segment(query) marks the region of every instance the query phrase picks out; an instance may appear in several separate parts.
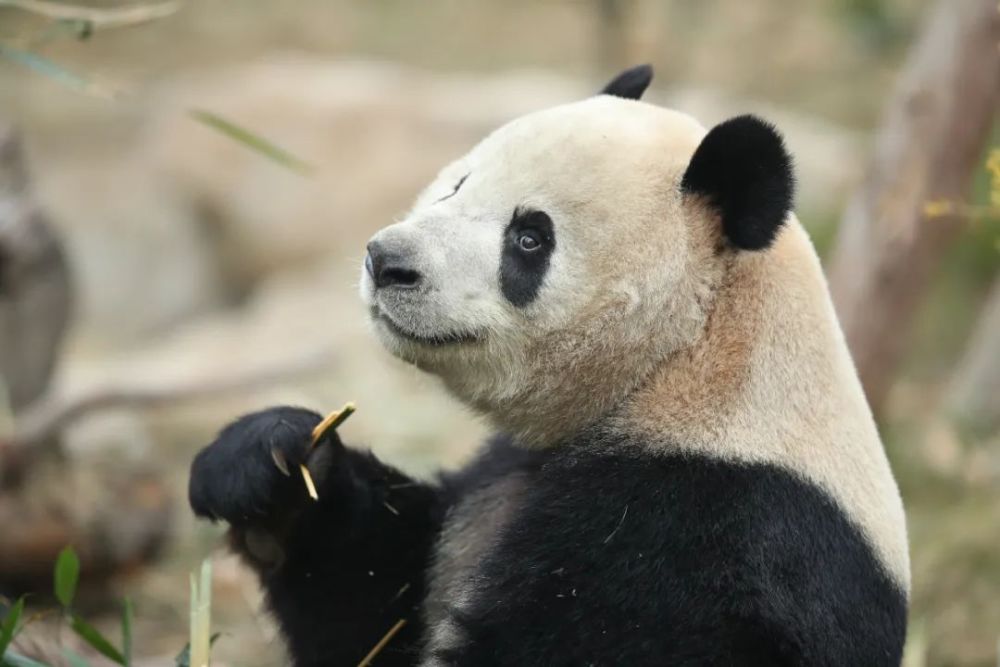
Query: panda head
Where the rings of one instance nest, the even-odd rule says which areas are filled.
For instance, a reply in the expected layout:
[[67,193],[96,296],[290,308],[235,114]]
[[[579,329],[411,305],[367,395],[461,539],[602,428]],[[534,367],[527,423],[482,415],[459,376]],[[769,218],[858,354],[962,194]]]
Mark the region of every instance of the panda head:
[[687,115],[638,101],[652,77],[651,68],[643,66],[619,74],[598,96],[524,116],[500,128],[437,175],[402,221],[382,229],[368,243],[360,289],[377,336],[392,354],[440,377],[454,394],[527,443],[547,444],[609,411],[671,356],[692,345],[704,329],[714,293],[734,257],[766,251],[779,232],[791,206],[793,183],[789,157],[774,127],[750,115],[731,119],[708,131]]

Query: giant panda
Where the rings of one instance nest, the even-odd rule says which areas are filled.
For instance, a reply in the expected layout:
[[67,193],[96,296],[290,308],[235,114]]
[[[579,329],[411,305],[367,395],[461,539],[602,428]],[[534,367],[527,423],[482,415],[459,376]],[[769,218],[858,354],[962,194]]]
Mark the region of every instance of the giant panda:
[[[405,219],[378,232],[368,243],[360,289],[375,335],[390,353],[440,378],[453,395],[486,417],[497,431],[467,466],[430,481],[417,480],[330,435],[318,449],[307,448],[318,413],[280,406],[241,417],[193,460],[189,498],[196,515],[229,523],[232,545],[256,571],[296,667],[356,665],[379,643],[374,666],[798,665],[867,667],[900,665],[906,627],[909,569],[903,506],[808,237],[793,214],[792,162],[776,129],[754,116],[739,116],[707,130],[689,116],[639,101],[653,74],[646,66],[625,71],[595,97],[523,116],[491,134],[432,181]],[[318,502],[271,460],[275,449],[291,464],[306,462],[319,488]]]

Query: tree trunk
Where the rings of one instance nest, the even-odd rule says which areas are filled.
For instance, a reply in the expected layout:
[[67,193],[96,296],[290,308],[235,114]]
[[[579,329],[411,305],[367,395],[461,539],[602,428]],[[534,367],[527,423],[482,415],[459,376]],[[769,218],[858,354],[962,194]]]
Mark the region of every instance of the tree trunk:
[[880,412],[907,342],[907,334],[941,258],[961,232],[965,221],[959,215],[927,216],[924,209],[930,201],[964,202],[996,117],[1000,95],[1000,10],[996,0],[940,0],[910,55],[876,141],[875,151],[864,182],[845,212],[829,269],[832,296],[869,400],[876,414]]
[[957,367],[946,397],[946,409],[964,432],[976,438],[985,438],[1000,431],[1000,276],[994,281],[989,297],[983,308],[963,356]]

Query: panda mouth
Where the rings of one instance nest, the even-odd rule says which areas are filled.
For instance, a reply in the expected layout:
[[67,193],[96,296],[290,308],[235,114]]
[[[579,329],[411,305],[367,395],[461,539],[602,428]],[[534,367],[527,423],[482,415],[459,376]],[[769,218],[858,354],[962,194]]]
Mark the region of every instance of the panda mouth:
[[401,326],[378,308],[372,308],[372,317],[383,324],[388,330],[398,337],[420,344],[437,347],[478,342],[481,338],[472,332],[450,332],[429,336],[418,334]]

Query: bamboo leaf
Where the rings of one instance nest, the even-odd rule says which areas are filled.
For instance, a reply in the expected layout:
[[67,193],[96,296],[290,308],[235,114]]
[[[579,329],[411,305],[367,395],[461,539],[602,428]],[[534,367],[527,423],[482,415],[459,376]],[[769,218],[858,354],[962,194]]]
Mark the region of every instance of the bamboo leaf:
[[14,432],[14,419],[12,402],[9,390],[4,378],[0,375],[0,439],[7,437]]
[[123,602],[121,626],[122,626],[122,653],[127,667],[131,667],[132,661],[132,657],[133,635],[132,631],[133,619],[133,607],[130,599],[126,597]]
[[126,665],[124,657],[120,651],[112,645],[110,641],[106,638],[95,628],[78,616],[74,615],[71,619],[70,626],[75,633],[87,642],[90,646],[103,655],[114,662],[120,665]]
[[0,44],[0,55],[10,61],[25,67],[50,78],[63,85],[82,93],[105,99],[114,99],[118,97],[117,93],[67,69],[35,53],[8,45]]
[[195,120],[283,166],[304,175],[310,174],[315,170],[312,165],[270,141],[261,137],[248,129],[238,125],[212,112],[201,109],[192,109],[188,112]]
[[80,563],[77,555],[71,546],[67,546],[59,553],[54,570],[54,592],[56,597],[64,607],[70,607],[74,599],[79,577]]
[[[188,643],[175,658],[175,667],[190,667],[190,643]],[[210,639],[210,646],[214,646],[214,644],[221,635],[222,634],[217,632],[212,635]]]
[[18,624],[23,613],[24,607],[24,598],[22,597],[11,606],[0,624],[0,656],[4,656],[7,648],[15,636],[18,629]]
[[91,667],[87,660],[70,649],[64,649],[64,656],[71,667]]
[[12,651],[7,651],[0,659],[0,667],[50,667],[49,665],[21,655]]
[[187,643],[181,651],[175,658],[175,667],[190,667],[190,643]]

